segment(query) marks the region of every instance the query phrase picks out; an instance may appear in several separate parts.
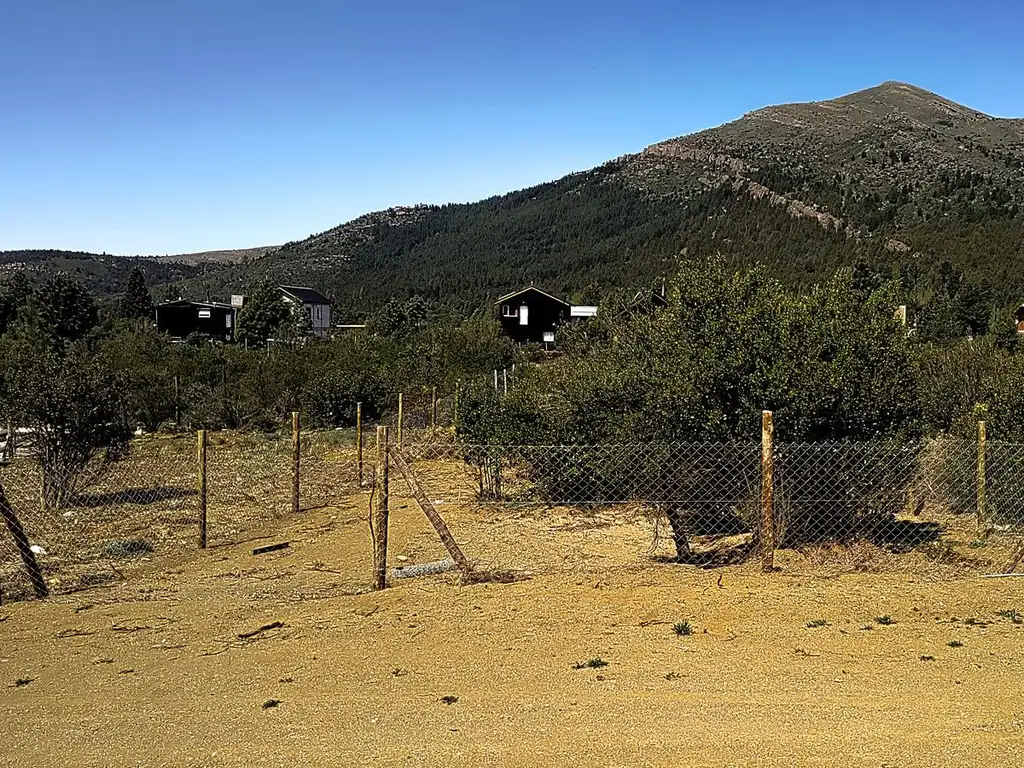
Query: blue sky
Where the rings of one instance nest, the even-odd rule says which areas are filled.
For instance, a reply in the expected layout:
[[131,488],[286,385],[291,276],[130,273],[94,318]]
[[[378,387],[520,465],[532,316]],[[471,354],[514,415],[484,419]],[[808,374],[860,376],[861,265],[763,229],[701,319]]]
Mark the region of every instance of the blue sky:
[[126,254],[159,254],[271,244],[301,238],[372,210],[403,204],[473,200],[556,178],[673,136],[720,124],[766,104],[829,98],[892,79],[908,81],[992,114],[1024,117],[1024,6],[1016,1],[823,2],[533,2],[347,2],[343,0],[0,0],[0,249],[59,248]]

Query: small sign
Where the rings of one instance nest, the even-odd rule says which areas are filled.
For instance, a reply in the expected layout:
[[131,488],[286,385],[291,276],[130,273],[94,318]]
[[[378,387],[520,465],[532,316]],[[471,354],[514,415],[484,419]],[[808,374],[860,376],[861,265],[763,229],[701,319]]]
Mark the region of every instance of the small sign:
[[245,299],[245,295],[232,295],[230,301],[230,305],[236,308],[240,308],[244,306]]

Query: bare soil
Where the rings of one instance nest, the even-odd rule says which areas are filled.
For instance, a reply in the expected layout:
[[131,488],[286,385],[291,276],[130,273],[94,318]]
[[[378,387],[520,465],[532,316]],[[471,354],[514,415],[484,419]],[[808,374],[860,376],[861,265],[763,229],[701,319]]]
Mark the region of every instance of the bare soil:
[[[1024,626],[1012,611],[1024,611],[1024,579],[932,579],[901,573],[859,573],[826,578],[805,559],[783,556],[777,573],[761,574],[752,564],[704,571],[667,562],[665,542],[650,554],[651,523],[628,511],[580,515],[561,510],[509,512],[438,505],[467,554],[486,567],[516,570],[518,582],[462,585],[454,574],[393,582],[385,592],[366,592],[370,577],[367,494],[277,522],[243,540],[196,552],[138,561],[124,571],[127,580],[39,603],[23,602],[0,608],[0,765],[79,766],[483,765],[662,766],[894,766],[1019,765],[1024,737]],[[392,498],[391,553],[393,564],[432,561],[446,556],[423,515],[396,482]],[[252,547],[289,540],[288,549],[254,557]],[[693,634],[678,636],[673,625],[686,621]]]

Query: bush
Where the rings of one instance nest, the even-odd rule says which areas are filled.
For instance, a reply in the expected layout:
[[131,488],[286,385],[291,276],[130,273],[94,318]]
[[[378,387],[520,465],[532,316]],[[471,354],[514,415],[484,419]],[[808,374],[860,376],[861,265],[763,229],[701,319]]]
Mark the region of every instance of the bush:
[[132,432],[129,404],[124,381],[82,341],[60,350],[51,347],[42,336],[6,336],[0,346],[3,364],[0,400],[14,422],[31,430],[26,442],[42,469],[44,503],[54,508],[71,499],[97,477],[107,464],[126,454]]

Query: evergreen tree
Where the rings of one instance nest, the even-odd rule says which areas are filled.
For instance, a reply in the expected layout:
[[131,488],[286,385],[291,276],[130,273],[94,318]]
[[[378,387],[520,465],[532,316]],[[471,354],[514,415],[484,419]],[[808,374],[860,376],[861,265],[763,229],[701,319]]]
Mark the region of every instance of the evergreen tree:
[[5,333],[13,324],[17,318],[20,310],[26,306],[31,298],[33,293],[32,285],[24,273],[19,271],[14,274],[7,282],[0,287],[0,334]]
[[43,330],[48,334],[55,345],[60,346],[83,338],[96,326],[98,319],[98,311],[95,301],[84,285],[67,275],[59,274],[47,279],[35,294],[31,302]]
[[145,276],[140,267],[136,266],[131,271],[128,278],[125,291],[118,304],[118,313],[120,317],[127,319],[149,318],[152,310],[152,299],[145,280]]
[[238,340],[251,345],[261,346],[278,333],[283,323],[289,319],[291,313],[279,290],[271,282],[264,281],[259,284],[246,299],[245,304],[239,314],[236,334]]

